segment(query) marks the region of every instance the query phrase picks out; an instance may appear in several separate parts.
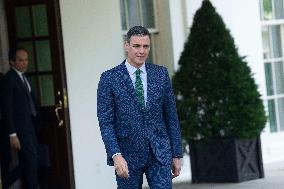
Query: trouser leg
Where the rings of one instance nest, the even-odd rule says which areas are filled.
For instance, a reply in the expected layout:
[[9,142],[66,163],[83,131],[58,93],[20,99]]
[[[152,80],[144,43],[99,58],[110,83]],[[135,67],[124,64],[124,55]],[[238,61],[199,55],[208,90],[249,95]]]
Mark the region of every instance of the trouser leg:
[[8,188],[20,177],[21,173],[21,169],[18,164],[17,159],[17,153],[11,150],[9,141],[9,137],[3,138],[4,140],[1,141],[1,169],[2,179],[3,189],[7,189]]
[[171,169],[172,165],[164,165],[159,162],[155,157],[153,153],[150,153],[149,162],[147,167],[146,168],[145,172],[148,184],[150,188],[151,189],[172,189],[172,174]]
[[21,142],[21,149],[19,153],[19,162],[20,166],[22,169],[22,173],[23,183],[26,189],[36,189],[38,185],[38,177],[37,173],[38,161],[37,148],[37,144],[35,136],[33,134],[29,134],[31,135],[22,136],[20,140]]
[[129,178],[127,179],[122,178],[116,175],[117,187],[118,185],[117,189],[142,189],[143,179],[143,168],[133,168],[129,167]]

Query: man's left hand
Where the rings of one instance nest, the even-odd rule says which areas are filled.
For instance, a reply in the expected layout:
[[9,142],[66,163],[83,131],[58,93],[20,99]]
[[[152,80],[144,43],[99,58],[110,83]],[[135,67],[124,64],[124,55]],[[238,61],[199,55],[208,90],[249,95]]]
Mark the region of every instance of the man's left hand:
[[174,178],[180,175],[181,169],[181,159],[179,158],[173,158],[172,169],[172,178]]

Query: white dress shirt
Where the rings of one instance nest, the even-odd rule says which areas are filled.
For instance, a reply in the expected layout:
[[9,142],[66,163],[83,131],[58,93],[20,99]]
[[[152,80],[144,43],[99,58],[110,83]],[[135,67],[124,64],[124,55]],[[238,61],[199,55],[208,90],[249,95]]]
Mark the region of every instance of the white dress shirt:
[[[142,82],[143,86],[144,96],[145,107],[146,107],[147,99],[147,74],[146,70],[145,63],[139,68],[141,71],[141,75],[140,75]],[[135,90],[136,74],[137,73],[135,73],[138,68],[137,68],[133,66],[129,63],[128,62],[126,58],[125,64],[131,79]]]
[[17,70],[18,69],[12,68],[19,76],[23,82],[25,82],[27,85],[30,93],[31,91],[31,87],[29,83],[25,77],[23,75],[24,73]]

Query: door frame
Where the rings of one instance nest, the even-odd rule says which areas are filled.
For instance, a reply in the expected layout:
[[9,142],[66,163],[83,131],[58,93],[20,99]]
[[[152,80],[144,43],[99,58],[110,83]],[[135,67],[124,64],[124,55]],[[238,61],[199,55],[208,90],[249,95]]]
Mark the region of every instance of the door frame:
[[[45,2],[50,5],[51,5],[52,9],[49,9],[50,13],[46,16],[51,17],[48,22],[53,19],[56,22],[52,24],[56,27],[49,30],[51,34],[56,37],[50,45],[57,48],[54,51],[54,55],[55,59],[59,62],[57,70],[59,70],[59,77],[54,78],[55,81],[60,81],[62,88],[57,90],[62,90],[64,96],[63,97],[62,101],[64,101],[64,112],[63,117],[65,130],[66,142],[66,147],[68,159],[69,179],[68,178],[70,189],[75,189],[75,181],[74,172],[73,155],[72,144],[70,124],[69,109],[68,100],[66,71],[64,55],[63,42],[60,7],[59,0],[24,0],[17,3],[18,6],[22,4],[27,5],[28,3],[32,4],[36,3]],[[14,29],[11,24],[8,23],[8,18],[14,19],[14,15],[11,12],[7,11],[9,2],[11,2],[14,0],[2,0],[5,8],[6,15],[5,22],[6,20],[7,31],[13,31]],[[8,32],[8,42],[11,47],[15,46],[16,42],[16,32],[12,33],[13,32]],[[58,102],[60,96],[55,96],[55,101]],[[56,45],[52,45],[52,43],[56,43]]]
[[8,32],[7,21],[5,11],[2,11],[1,10],[6,10],[5,9],[5,0],[0,0],[0,8],[1,13],[0,14],[0,72],[4,74],[5,73],[6,73],[9,68],[8,59],[8,51],[9,49],[8,44],[9,46],[8,37]]

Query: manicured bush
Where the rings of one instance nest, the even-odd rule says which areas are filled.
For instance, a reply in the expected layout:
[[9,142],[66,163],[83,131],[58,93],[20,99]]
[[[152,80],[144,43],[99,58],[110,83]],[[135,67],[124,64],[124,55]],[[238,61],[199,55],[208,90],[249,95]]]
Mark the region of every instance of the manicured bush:
[[259,135],[266,123],[266,118],[264,108],[260,94],[251,72],[244,57],[240,56],[232,38],[221,17],[216,11],[209,0],[204,0],[200,9],[196,12],[189,36],[179,61],[179,69],[175,74],[173,78],[173,83],[174,89],[177,99],[177,107],[182,130],[182,134],[185,140],[194,139],[206,139],[234,137],[237,138],[252,138]]

